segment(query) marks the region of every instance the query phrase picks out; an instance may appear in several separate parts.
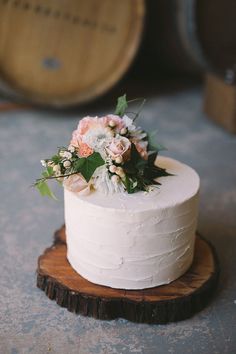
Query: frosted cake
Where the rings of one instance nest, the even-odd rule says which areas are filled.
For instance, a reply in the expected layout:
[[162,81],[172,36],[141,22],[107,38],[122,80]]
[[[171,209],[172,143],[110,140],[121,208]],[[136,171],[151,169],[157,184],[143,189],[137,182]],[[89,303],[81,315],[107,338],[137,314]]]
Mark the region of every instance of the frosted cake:
[[129,118],[125,112],[127,105],[126,96],[118,98],[118,103],[115,113],[100,117],[86,117],[81,120],[73,133],[69,146],[59,148],[56,155],[49,159],[41,160],[45,168],[42,177],[35,182],[42,195],[54,196],[46,182],[51,179],[58,180],[64,186],[65,218],[67,245],[67,258],[73,269],[86,279],[96,284],[123,289],[143,289],[169,283],[184,274],[191,265],[193,259],[198,210],[199,177],[192,168],[171,158],[158,155],[163,146],[153,143],[153,138],[136,124],[137,115]]

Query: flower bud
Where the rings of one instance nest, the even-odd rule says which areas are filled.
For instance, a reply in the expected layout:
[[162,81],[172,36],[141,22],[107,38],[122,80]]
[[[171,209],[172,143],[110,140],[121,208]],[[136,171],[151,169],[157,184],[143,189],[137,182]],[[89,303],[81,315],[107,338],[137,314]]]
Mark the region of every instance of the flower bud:
[[58,165],[54,165],[53,168],[53,170],[55,173],[60,172],[60,166]]
[[71,144],[68,148],[68,149],[71,153],[75,152],[75,147],[72,145]]
[[122,156],[117,156],[115,159],[115,161],[117,164],[121,164],[123,161],[123,160]]
[[71,162],[69,160],[65,160],[67,161],[64,161],[63,165],[65,168],[69,168],[71,166]]
[[126,135],[127,133],[127,128],[122,128],[120,131],[121,136],[122,135]]
[[109,167],[109,171],[112,173],[116,173],[116,170],[118,168],[114,165],[112,165]]
[[110,120],[108,126],[109,124],[109,127],[113,128],[117,125],[116,124],[114,120]]
[[123,178],[125,175],[123,168],[119,167],[116,168],[116,173],[119,177]]

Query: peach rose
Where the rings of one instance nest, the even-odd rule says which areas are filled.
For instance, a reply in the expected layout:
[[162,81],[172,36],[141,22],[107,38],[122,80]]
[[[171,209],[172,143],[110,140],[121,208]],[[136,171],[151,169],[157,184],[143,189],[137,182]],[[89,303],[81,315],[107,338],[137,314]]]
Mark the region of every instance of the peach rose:
[[75,174],[65,178],[63,184],[65,188],[69,190],[78,194],[79,195],[84,196],[90,194],[91,188],[91,183],[86,182],[86,181],[81,174]]
[[87,157],[89,156],[94,152],[92,148],[91,148],[85,143],[81,142],[80,144],[79,142],[79,146],[78,153],[79,157]]
[[123,137],[117,137],[112,139],[111,139],[110,143],[106,146],[106,151],[109,156],[111,156],[112,159],[116,159],[118,156],[122,156],[124,160],[128,160],[130,156],[130,152],[131,144],[129,140],[127,138]]
[[72,139],[70,143],[70,145],[74,146],[76,149],[77,153],[79,157],[87,157],[89,156],[94,152],[92,148],[89,147],[86,143],[82,142],[82,138],[78,131],[79,130],[75,130],[72,135]]

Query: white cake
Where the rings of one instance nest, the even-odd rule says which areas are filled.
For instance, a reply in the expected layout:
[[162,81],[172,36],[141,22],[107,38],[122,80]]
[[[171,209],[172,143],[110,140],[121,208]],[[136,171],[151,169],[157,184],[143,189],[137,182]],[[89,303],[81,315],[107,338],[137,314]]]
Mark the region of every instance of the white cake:
[[169,283],[184,274],[191,265],[193,259],[198,210],[199,177],[193,169],[175,160],[164,157],[158,157],[157,161],[159,166],[166,169],[175,176],[162,177],[158,179],[162,185],[150,192],[138,192],[133,194],[117,193],[106,195],[97,191],[85,196],[79,196],[65,188],[65,216],[67,243],[67,258],[74,270],[91,282],[115,288],[130,289],[142,289]]

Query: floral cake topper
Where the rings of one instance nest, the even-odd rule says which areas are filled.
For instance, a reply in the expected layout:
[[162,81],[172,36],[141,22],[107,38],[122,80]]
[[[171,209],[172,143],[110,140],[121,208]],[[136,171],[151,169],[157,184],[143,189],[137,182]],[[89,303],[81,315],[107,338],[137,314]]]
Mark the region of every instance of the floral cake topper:
[[153,142],[153,138],[154,134],[149,134],[135,124],[144,103],[143,101],[137,113],[130,112],[135,116],[131,119],[126,113],[129,101],[126,100],[126,94],[118,98],[116,109],[114,114],[109,114],[102,117],[91,117],[87,116],[80,120],[77,129],[73,132],[69,147],[60,147],[55,155],[48,159],[40,160],[45,169],[42,173],[42,177],[36,180],[35,185],[42,195],[54,196],[48,185],[47,181],[52,179],[56,180],[66,188],[80,195],[87,195],[96,190],[106,194],[121,192],[134,193],[140,191],[148,191],[152,185],[161,185],[157,178],[170,175],[166,170],[158,166],[156,160],[159,151],[166,149],[161,145]]

